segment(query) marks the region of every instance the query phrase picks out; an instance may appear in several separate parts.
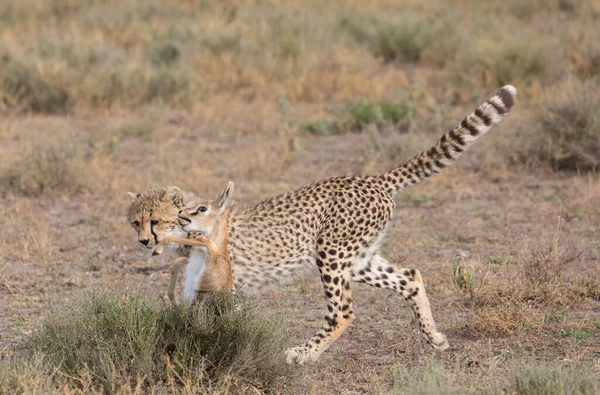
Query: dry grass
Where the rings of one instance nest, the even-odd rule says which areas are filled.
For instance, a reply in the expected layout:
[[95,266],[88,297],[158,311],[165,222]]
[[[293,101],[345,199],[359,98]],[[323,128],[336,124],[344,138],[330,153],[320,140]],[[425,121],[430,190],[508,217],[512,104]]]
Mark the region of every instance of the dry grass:
[[524,395],[561,394],[579,394],[581,395],[594,394],[600,391],[600,386],[594,375],[589,368],[577,369],[567,367],[541,366],[536,366],[523,371],[519,371],[515,369],[514,377],[511,383],[502,390],[506,393],[510,393]]
[[72,304],[52,308],[37,330],[15,349],[13,358],[5,361],[0,368],[0,387],[7,392],[27,391],[33,383],[39,385],[39,391],[56,391],[63,388],[73,391],[114,393],[117,389],[140,393],[144,391],[157,391],[210,392],[213,388],[218,392],[238,392],[272,391],[289,381],[293,370],[284,362],[284,339],[276,330],[275,320],[256,316],[256,310],[244,301],[220,295],[207,302],[173,307],[161,306],[159,302],[139,293],[127,294],[124,299],[114,295],[88,293],[70,300]]
[[593,80],[583,82],[575,78],[571,78],[558,87],[548,90],[544,95],[544,99],[530,119],[525,124],[514,131],[512,136],[499,146],[499,151],[508,157],[512,161],[520,164],[543,165],[554,170],[581,171],[588,171],[597,169],[600,163],[600,158],[598,154],[600,146],[600,85]]
[[[40,5],[33,1],[14,1],[3,2],[0,10],[3,20],[3,66],[0,75],[0,97],[5,108],[51,113],[68,111],[74,104],[77,108],[135,108],[150,102],[160,102],[186,109],[226,92],[250,99],[273,97],[284,90],[288,99],[310,101],[346,98],[360,95],[393,96],[395,87],[389,88],[389,63],[402,67],[407,64],[422,64],[442,67],[456,84],[448,88],[462,93],[467,100],[506,83],[513,83],[522,89],[549,85],[562,79],[572,70],[584,77],[592,75],[597,59],[595,9],[591,1],[572,2],[571,6],[510,3],[509,7],[492,3],[450,6],[434,0],[423,6],[410,1],[370,3],[362,1],[325,3],[312,1],[302,5],[288,1],[273,3],[256,2],[206,5],[200,2],[177,2],[128,0],[120,2],[105,1],[75,4],[65,0]],[[546,21],[549,17],[559,21],[552,29]],[[61,30],[68,21],[68,35]],[[383,71],[373,75],[373,68]]]
[[89,149],[84,142],[78,141],[77,136],[70,136],[51,143],[39,143],[34,146],[0,178],[0,186],[7,190],[12,190],[27,195],[37,195],[59,193],[72,193],[80,191],[84,186],[85,182],[81,167],[85,164],[85,151]]
[[468,391],[458,385],[453,379],[459,377],[468,371],[469,367],[444,364],[440,359],[428,358],[427,365],[418,369],[402,369],[394,375],[394,382],[391,393],[398,394],[438,395],[471,393],[486,394],[550,395],[561,395],[566,394],[589,395],[597,393],[600,387],[591,366],[587,364],[577,368],[567,365],[558,363],[528,364],[515,360],[508,362],[511,366],[509,376],[506,380],[491,378],[486,382],[474,383],[473,387]]
[[530,311],[536,306],[576,306],[583,300],[597,300],[600,285],[595,279],[568,273],[585,259],[583,251],[574,240],[564,239],[561,229],[562,224],[560,220],[553,237],[544,236],[536,243],[525,243],[516,259],[506,262],[492,259],[492,264],[484,264],[459,257],[454,265],[453,278],[455,290],[464,297],[464,302],[472,309],[470,321],[465,324],[465,330],[490,335],[510,335],[528,328],[541,328],[545,318],[535,318]]

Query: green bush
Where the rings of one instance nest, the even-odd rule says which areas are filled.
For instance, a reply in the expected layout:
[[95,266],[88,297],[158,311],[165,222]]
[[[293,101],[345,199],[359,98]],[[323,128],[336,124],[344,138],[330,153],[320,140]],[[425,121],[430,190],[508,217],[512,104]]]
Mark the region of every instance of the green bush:
[[24,65],[11,59],[9,55],[3,55],[0,60],[0,101],[3,101],[5,105],[25,111],[53,114],[67,112],[71,107],[72,101],[68,92],[42,79],[36,71],[28,68]]
[[582,82],[574,78],[568,81],[558,89],[553,90],[547,94],[544,103],[534,115],[528,125],[513,131],[513,135],[506,139],[501,145],[501,150],[513,161],[519,163],[545,163],[556,170],[580,170],[585,171],[597,169],[600,165],[600,83],[592,81]]
[[448,65],[451,79],[457,87],[469,86],[475,91],[480,90],[487,91],[496,89],[501,86],[509,84],[525,88],[539,83],[548,85],[554,83],[565,75],[568,66],[565,59],[564,45],[558,40],[549,36],[539,36],[539,33],[523,24],[510,19],[500,19],[491,17],[486,21],[482,20],[479,25],[471,27],[468,34],[462,33],[462,44],[458,46],[454,58]]
[[[368,125],[373,124],[379,126],[390,124],[396,124],[401,120],[407,117],[410,112],[409,106],[405,104],[397,104],[387,101],[372,101],[366,98],[356,101],[351,101],[347,102],[345,108],[336,113],[338,120],[319,119],[315,121],[303,123],[299,127],[302,131],[321,136],[340,134],[346,130],[359,131],[363,130]],[[397,152],[390,152],[392,156],[396,157]],[[402,148],[394,146],[391,151]]]
[[409,106],[402,104],[395,104],[388,101],[380,101],[374,102],[367,99],[362,100],[354,103],[349,103],[348,107],[349,117],[349,127],[355,129],[361,129],[367,125],[374,124],[396,123],[409,114]]
[[205,392],[210,388],[234,387],[241,389],[251,387],[255,390],[273,390],[286,383],[292,372],[284,357],[284,337],[278,331],[279,323],[273,319],[258,315],[255,308],[247,301],[228,295],[216,295],[208,300],[191,305],[185,303],[172,307],[139,293],[131,294],[124,298],[104,293],[87,293],[81,297],[72,299],[68,305],[52,307],[38,329],[15,349],[16,363],[9,368],[0,369],[0,388],[8,388],[26,380],[15,380],[24,364],[37,367],[29,374],[40,376],[40,372],[55,372],[52,385],[58,388],[62,385],[77,387],[87,380],[92,388],[103,388],[106,393],[119,387],[136,385],[142,379],[144,387],[151,388],[167,383],[196,392]]
[[73,137],[73,138],[63,138],[49,144],[37,144],[16,163],[0,176],[0,185],[5,189],[26,195],[36,195],[60,193],[69,193],[76,192],[82,189],[84,185],[84,177],[81,173],[85,152],[90,150],[85,143]]
[[588,170],[597,168],[600,164],[600,82],[582,82],[574,79],[562,92],[551,95],[544,108],[538,115],[537,119],[541,129],[539,134],[547,136],[538,155],[550,161],[556,169],[577,169]]
[[358,42],[367,46],[374,56],[380,57],[386,62],[406,62],[413,63],[419,61],[423,52],[432,40],[434,33],[431,23],[413,14],[391,19],[378,17],[348,18],[341,21],[341,28]]
[[338,122],[334,120],[331,121],[323,119],[321,119],[311,122],[304,123],[300,125],[300,130],[316,135],[322,136],[333,135],[341,133],[341,128]]

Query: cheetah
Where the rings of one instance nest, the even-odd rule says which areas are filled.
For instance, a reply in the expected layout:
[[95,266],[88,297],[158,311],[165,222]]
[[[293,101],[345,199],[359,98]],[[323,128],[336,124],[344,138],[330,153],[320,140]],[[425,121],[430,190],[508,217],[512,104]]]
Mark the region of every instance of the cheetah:
[[[127,192],[130,203],[128,214],[128,221],[138,234],[138,242],[148,249],[162,251],[169,243],[169,238],[185,238],[190,236],[182,230],[176,214],[186,205],[195,204],[198,199],[192,192],[182,192],[177,186],[166,189],[152,190],[141,193]],[[171,278],[168,295],[172,302],[176,302],[175,295],[175,287],[177,283],[178,274],[182,266],[187,265],[192,251],[192,244],[175,244],[175,253],[178,257],[173,263]],[[186,285],[186,293],[191,295],[195,285],[199,281],[193,282],[193,278]],[[189,271],[198,266],[200,261],[188,267]]]
[[[438,173],[455,160],[478,138],[486,133],[507,114],[515,102],[517,90],[509,85],[503,87],[433,145],[404,164],[379,176],[353,176],[337,177],[314,183],[251,205],[231,202],[232,182],[216,200],[195,200],[178,211],[178,219],[184,232],[199,232],[215,242],[222,250],[226,249],[233,266],[235,289],[243,293],[251,293],[263,290],[273,283],[289,279],[315,266],[319,270],[327,301],[327,310],[323,327],[304,344],[285,351],[288,363],[301,364],[316,360],[342,333],[355,318],[352,305],[351,282],[357,282],[398,292],[407,300],[418,322],[420,332],[425,341],[435,349],[444,351],[448,346],[446,336],[437,330],[426,294],[423,280],[419,270],[395,267],[379,253],[379,247],[395,207],[394,198],[400,190],[420,182]],[[181,193],[177,188],[172,196],[174,201],[182,200]]]

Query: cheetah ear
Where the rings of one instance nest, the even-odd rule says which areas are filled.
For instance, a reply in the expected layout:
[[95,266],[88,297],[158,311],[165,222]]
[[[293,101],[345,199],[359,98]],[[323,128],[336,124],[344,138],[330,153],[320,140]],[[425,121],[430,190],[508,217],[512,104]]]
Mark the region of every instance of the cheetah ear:
[[183,205],[183,198],[181,190],[177,187],[176,186],[172,186],[161,195],[161,201],[167,202],[171,201],[172,202],[178,207],[182,207]]
[[140,194],[139,193],[127,192],[127,196],[130,202],[131,203],[132,203],[138,198]]
[[219,207],[219,213],[222,213],[228,205],[230,203],[232,194],[233,194],[234,184],[231,180],[228,184],[227,188],[220,194],[216,201],[216,203]]

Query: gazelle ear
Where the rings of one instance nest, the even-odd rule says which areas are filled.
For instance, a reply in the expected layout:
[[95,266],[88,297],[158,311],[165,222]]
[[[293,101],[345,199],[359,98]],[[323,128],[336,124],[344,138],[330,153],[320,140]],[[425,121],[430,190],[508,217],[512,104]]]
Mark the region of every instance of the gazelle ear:
[[132,203],[138,198],[140,194],[139,193],[127,192],[127,196],[130,202],[131,203]]
[[161,201],[167,202],[170,201],[174,203],[177,207],[182,207],[183,205],[183,198],[181,190],[177,187],[176,186],[172,186],[164,192],[161,196]]
[[234,187],[234,184],[231,180],[228,184],[227,188],[220,194],[216,201],[216,203],[219,207],[219,212],[223,212],[230,202]]

